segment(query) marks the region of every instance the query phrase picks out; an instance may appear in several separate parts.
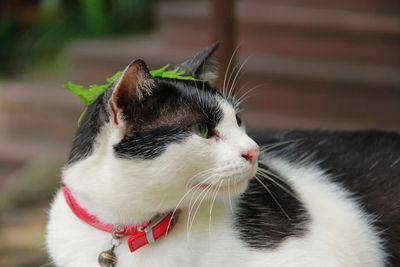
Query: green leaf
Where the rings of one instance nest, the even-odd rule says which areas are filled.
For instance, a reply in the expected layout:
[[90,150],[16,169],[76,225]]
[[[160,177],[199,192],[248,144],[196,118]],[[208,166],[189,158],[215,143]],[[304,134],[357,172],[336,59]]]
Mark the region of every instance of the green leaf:
[[168,64],[164,66],[159,69],[153,70],[150,71],[151,76],[154,77],[161,77],[162,75],[170,65],[171,64]]
[[194,78],[193,76],[184,76],[182,75],[186,72],[178,67],[175,68],[175,69],[168,71],[167,72],[167,68],[171,65],[169,64],[166,65],[159,69],[150,71],[150,74],[155,78],[161,78],[172,79],[185,80],[198,81],[202,81],[202,80]]
[[122,72],[119,71],[112,76],[106,79],[107,84],[99,85],[90,85],[89,88],[85,88],[85,87],[68,82],[65,86],[66,89],[75,95],[79,97],[85,105],[89,105],[93,103],[98,97],[99,96],[104,93],[104,92],[113,82],[119,78]]
[[90,104],[90,100],[87,96],[87,94],[85,88],[82,86],[77,85],[70,82],[68,82],[65,86],[66,89],[75,95],[81,98],[82,102],[86,105],[88,105]]
[[113,76],[107,78],[106,81],[110,86],[111,84],[112,83],[120,77],[122,73],[122,71],[120,71],[116,72]]
[[[98,97],[106,91],[109,86],[121,76],[122,72],[120,71],[109,77],[106,80],[106,84],[100,85],[93,84],[86,88],[80,85],[74,84],[70,82],[65,84],[65,88],[72,93],[80,98],[85,105],[89,105],[93,103]],[[171,64],[167,64],[159,69],[151,70],[150,73],[153,78],[177,79],[179,80],[202,81],[204,80],[197,79],[191,76],[182,76],[186,72],[178,67],[172,70],[167,70]]]

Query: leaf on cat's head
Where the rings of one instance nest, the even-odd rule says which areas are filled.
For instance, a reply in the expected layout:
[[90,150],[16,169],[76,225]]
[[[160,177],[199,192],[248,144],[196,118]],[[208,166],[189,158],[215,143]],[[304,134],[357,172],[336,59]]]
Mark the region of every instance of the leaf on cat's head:
[[77,96],[80,97],[81,101],[86,105],[89,105],[93,103],[112,83],[120,77],[122,72],[120,71],[119,71],[112,76],[107,78],[106,81],[107,83],[102,85],[98,85],[94,84],[89,86],[89,88],[86,88],[80,85],[72,84],[74,83],[69,82],[65,84],[65,88],[72,93]]
[[195,78],[195,77],[187,75],[184,75],[185,73],[186,72],[178,67],[172,70],[167,70],[170,65],[171,64],[168,64],[159,69],[150,71],[150,75],[151,74],[153,78],[158,78],[175,79],[182,80],[199,81],[203,81]]
[[113,76],[106,78],[106,82],[110,85],[112,83],[120,77],[122,73],[122,71],[117,71],[119,72],[116,72]]
[[[80,98],[82,102],[86,105],[90,105],[102,94],[106,91],[109,86],[121,76],[122,72],[120,71],[109,77],[106,79],[106,83],[102,85],[90,85],[89,88],[69,82],[65,84],[65,88],[72,93]],[[203,81],[188,75],[184,75],[186,72],[178,67],[172,70],[167,70],[171,64],[167,64],[159,69],[151,70],[150,73],[153,78],[157,78],[174,79],[180,80],[199,81]]]
[[162,77],[163,74],[170,65],[171,64],[166,64],[166,65],[160,68],[155,70],[151,70],[150,73],[153,78],[156,77]]

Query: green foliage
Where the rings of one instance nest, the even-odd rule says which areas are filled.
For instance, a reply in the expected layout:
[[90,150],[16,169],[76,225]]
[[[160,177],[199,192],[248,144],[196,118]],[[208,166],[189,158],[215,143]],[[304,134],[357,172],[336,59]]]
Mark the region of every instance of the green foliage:
[[171,79],[185,80],[198,81],[202,81],[191,76],[184,76],[182,75],[186,72],[183,70],[179,69],[179,67],[176,67],[175,69],[168,71],[167,72],[167,68],[171,65],[169,64],[166,65],[159,69],[150,71],[152,77],[164,78]]
[[[95,101],[115,80],[119,78],[122,72],[120,71],[112,76],[106,79],[106,83],[102,85],[90,85],[89,88],[69,82],[65,84],[65,88],[72,93],[80,98],[85,105],[89,105]],[[202,81],[191,76],[182,76],[186,72],[177,67],[174,69],[169,71],[167,70],[170,64],[168,64],[159,69],[149,71],[151,75],[154,78],[176,79],[181,80]]]
[[65,88],[72,93],[80,98],[85,105],[88,105],[94,102],[97,98],[99,96],[121,75],[121,72],[117,72],[112,76],[106,79],[107,84],[99,85],[94,84],[89,86],[89,88],[85,88],[84,86],[74,84],[70,82],[69,81],[66,85],[65,83]]
[[106,13],[105,1],[91,0],[80,0],[81,8],[83,16],[84,24],[90,34],[95,35],[101,35],[106,33],[110,30],[108,28],[109,26],[106,20],[104,20]]
[[150,29],[152,25],[152,1],[144,0],[73,0],[69,1],[61,0],[40,0],[31,5],[17,4],[13,12],[6,12],[0,16],[0,62],[0,74],[6,74],[21,73],[22,69],[31,68],[36,65],[46,65],[55,61],[57,55],[70,40],[91,37],[140,32]]

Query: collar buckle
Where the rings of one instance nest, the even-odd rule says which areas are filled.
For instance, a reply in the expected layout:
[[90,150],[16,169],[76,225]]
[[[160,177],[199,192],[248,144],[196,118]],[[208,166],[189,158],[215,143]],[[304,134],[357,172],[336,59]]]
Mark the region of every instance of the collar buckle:
[[151,219],[150,224],[143,229],[143,231],[139,232],[135,235],[131,236],[128,240],[128,245],[132,253],[146,244],[154,244],[156,240],[167,234],[170,229],[176,222],[176,214],[173,214],[173,212],[166,212],[158,214]]
[[146,238],[149,244],[151,244],[155,243],[155,239],[153,233],[153,228],[161,222],[168,214],[168,212],[166,212],[158,214],[152,218],[150,224],[146,227],[144,229],[145,235],[146,233]]

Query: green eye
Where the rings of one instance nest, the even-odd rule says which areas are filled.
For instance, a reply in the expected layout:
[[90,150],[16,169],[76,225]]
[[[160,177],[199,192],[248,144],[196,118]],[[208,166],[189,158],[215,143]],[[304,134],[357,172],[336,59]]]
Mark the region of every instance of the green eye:
[[206,138],[208,137],[209,129],[207,125],[203,123],[196,123],[191,126],[192,133],[193,132],[201,137]]

